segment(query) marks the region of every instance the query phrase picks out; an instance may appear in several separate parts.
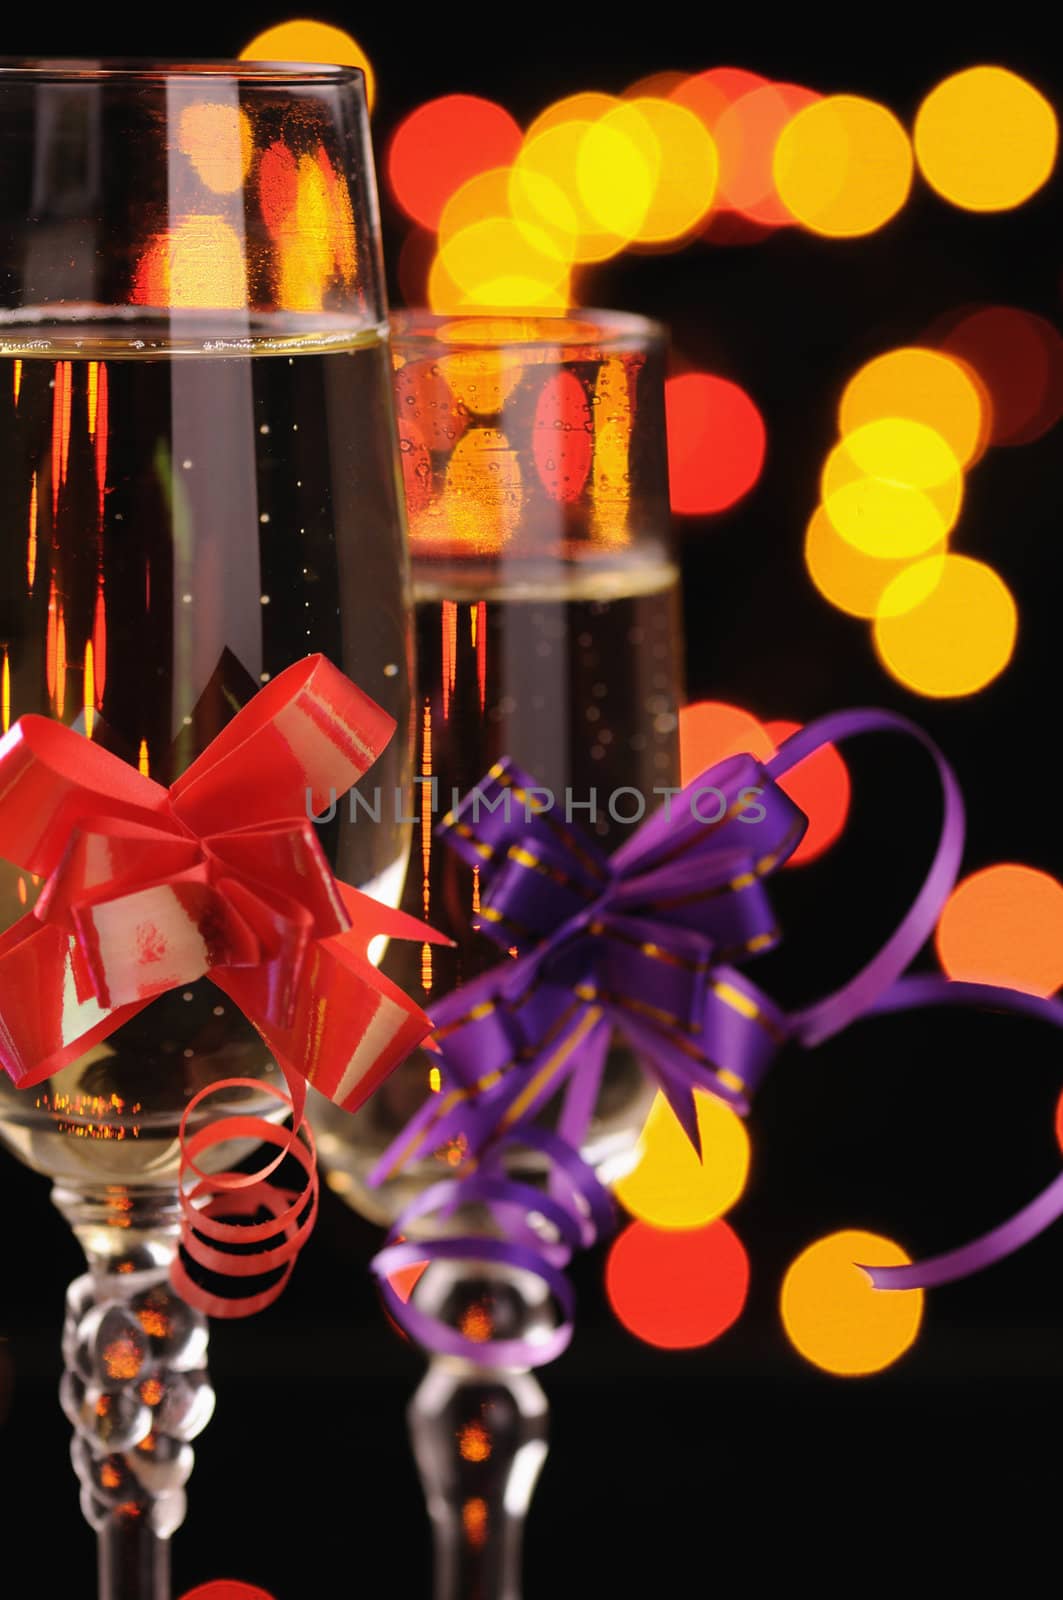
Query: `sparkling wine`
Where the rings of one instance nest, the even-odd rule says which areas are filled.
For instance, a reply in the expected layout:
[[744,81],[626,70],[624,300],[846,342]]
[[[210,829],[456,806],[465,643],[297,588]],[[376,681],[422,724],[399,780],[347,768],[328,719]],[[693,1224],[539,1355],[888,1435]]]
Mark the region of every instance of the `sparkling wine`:
[[[247,339],[228,339],[207,314],[188,314],[177,338],[169,321],[153,326],[65,307],[0,322],[0,715],[4,732],[24,712],[41,713],[76,727],[162,783],[172,782],[268,678],[310,651],[321,651],[399,719],[399,733],[366,780],[399,791],[408,782],[409,670],[403,526],[390,431],[390,367],[386,345],[375,328],[290,333],[274,315]],[[2,1125],[23,1159],[50,1172],[89,1164],[103,1181],[158,1182],[172,1178],[176,1160],[176,1115],[185,1096],[217,1076],[275,1074],[260,1038],[227,998],[205,980],[162,997],[50,1083],[24,1093],[2,1088]],[[400,890],[410,827],[394,807],[373,827],[351,825],[344,813],[320,831],[338,876],[395,902]],[[31,907],[40,884],[0,862],[0,929]]]
[[[430,1013],[432,999],[506,958],[481,928],[478,873],[459,860],[431,831],[455,798],[476,786],[496,759],[508,754],[552,795],[557,813],[591,832],[606,850],[613,850],[661,800],[652,792],[678,783],[677,689],[682,675],[677,569],[663,560],[618,558],[611,567],[569,564],[546,578],[538,575],[492,587],[469,564],[434,571],[416,584],[418,694],[415,709],[419,821],[404,897],[405,910],[427,918],[457,941],[454,950],[393,943],[383,965],[396,981],[421,995]],[[431,1056],[417,1052],[352,1119],[338,1119],[319,1103],[320,1141],[331,1185],[368,1213],[385,1219],[430,1173],[413,1167],[380,1192],[365,1189],[364,1178],[378,1153],[422,1101],[431,1084]],[[648,1094],[638,1064],[625,1049],[613,1049],[586,1152],[600,1164],[629,1143],[640,1125],[638,1106]]]

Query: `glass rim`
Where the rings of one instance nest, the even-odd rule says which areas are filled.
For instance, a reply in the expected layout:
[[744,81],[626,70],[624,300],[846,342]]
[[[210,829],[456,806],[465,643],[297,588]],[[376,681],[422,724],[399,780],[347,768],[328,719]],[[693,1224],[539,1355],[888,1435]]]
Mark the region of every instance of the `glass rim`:
[[576,307],[561,313],[480,310],[467,312],[441,313],[415,307],[391,309],[390,318],[392,345],[439,353],[492,349],[539,350],[564,349],[569,360],[579,348],[627,350],[652,346],[667,341],[668,331],[662,323],[638,313],[596,308]]
[[164,82],[170,80],[245,81],[249,84],[279,86],[364,84],[365,75],[361,68],[341,64],[213,59],[194,60],[157,58],[113,57],[92,58],[0,57],[0,87],[9,82],[42,83]]

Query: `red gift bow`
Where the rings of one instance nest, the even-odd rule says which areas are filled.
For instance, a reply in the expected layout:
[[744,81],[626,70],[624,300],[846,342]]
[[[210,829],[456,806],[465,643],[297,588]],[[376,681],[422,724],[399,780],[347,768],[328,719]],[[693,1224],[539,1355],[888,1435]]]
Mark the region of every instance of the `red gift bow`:
[[[5,858],[46,880],[35,907],[0,937],[0,1061],[18,1086],[30,1088],[115,1031],[160,994],[206,975],[236,1002],[264,1039],[289,1080],[292,1128],[283,1134],[261,1117],[229,1116],[185,1139],[189,1113],[207,1093],[234,1086],[264,1087],[238,1078],[213,1084],[190,1104],[181,1128],[183,1164],[202,1180],[191,1194],[183,1192],[185,1246],[200,1265],[243,1278],[286,1265],[281,1281],[257,1296],[232,1302],[198,1290],[177,1260],[174,1279],[182,1293],[213,1315],[245,1315],[275,1299],[313,1222],[317,1189],[312,1140],[300,1141],[307,1082],[347,1109],[354,1109],[430,1030],[419,1007],[369,963],[365,948],[374,934],[440,940],[433,930],[334,879],[309,818],[366,772],[394,732],[394,721],[321,655],[313,655],[289,668],[258,692],[169,790],[64,725],[27,714],[0,741],[0,837]],[[277,1151],[257,1174],[204,1174],[195,1162],[204,1149],[233,1136],[263,1139]],[[288,1153],[296,1157],[308,1179],[301,1195],[272,1189],[264,1182]],[[197,1233],[225,1243],[259,1243],[281,1235],[285,1242],[261,1255],[233,1255],[204,1244]],[[217,1220],[224,1214],[252,1215],[264,1203],[271,1221],[236,1225]]]

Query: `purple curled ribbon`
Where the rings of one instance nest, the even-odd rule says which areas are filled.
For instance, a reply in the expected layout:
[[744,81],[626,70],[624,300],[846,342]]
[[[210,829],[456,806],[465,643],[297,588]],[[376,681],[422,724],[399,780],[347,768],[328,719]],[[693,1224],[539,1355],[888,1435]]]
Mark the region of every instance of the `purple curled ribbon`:
[[[699,1148],[694,1090],[713,1092],[743,1114],[785,1044],[813,1047],[865,1014],[937,1003],[1005,1005],[1043,1015],[1055,1005],[985,986],[902,976],[933,931],[960,869],[964,832],[963,800],[951,767],[926,733],[903,717],[877,709],[830,713],[791,736],[767,764],[739,754],[707,770],[667,802],[609,857],[583,830],[534,804],[541,790],[508,759],[498,763],[437,830],[480,875],[481,929],[513,958],[437,1001],[432,1010],[442,1087],[420,1109],[370,1175],[378,1183],[410,1160],[456,1143],[467,1165],[409,1207],[392,1234],[423,1233],[429,1217],[444,1222],[466,1203],[486,1207],[499,1234],[389,1242],[373,1264],[396,1320],[429,1348],[499,1366],[552,1360],[570,1337],[570,1295],[560,1267],[573,1249],[601,1233],[606,1207],[590,1199],[598,1183],[576,1152],[586,1136],[612,1036],[622,1034],[671,1106],[695,1148]],[[780,939],[766,884],[796,848],[808,822],[776,781],[821,747],[875,732],[899,733],[921,744],[935,764],[943,799],[941,832],[927,874],[897,929],[854,977],[825,997],[787,1014],[740,967]],[[504,1361],[394,1294],[386,1277],[400,1266],[444,1257],[505,1263],[538,1273],[554,1294],[561,1318],[556,1337],[535,1348],[515,1340]],[[546,1249],[526,1218],[544,1212],[540,1193],[506,1175],[503,1158],[513,1144],[537,1144],[551,1169],[549,1193],[564,1210],[579,1195],[579,1225],[561,1229],[552,1218],[557,1243]],[[545,1143],[534,1117],[562,1092],[558,1134]],[[881,1287],[909,1287],[925,1268],[873,1269]],[[1036,1214],[1063,1214],[1063,1178]],[[708,820],[698,797],[710,791],[722,798],[718,815]],[[1031,1226],[1016,1218],[1009,1239]],[[512,1233],[513,1218],[525,1218],[519,1238]],[[573,1189],[574,1162],[584,1169]]]

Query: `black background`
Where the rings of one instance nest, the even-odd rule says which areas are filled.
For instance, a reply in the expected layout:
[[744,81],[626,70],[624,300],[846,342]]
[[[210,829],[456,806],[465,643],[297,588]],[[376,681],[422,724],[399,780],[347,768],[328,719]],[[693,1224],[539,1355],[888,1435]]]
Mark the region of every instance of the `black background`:
[[[885,1232],[919,1255],[962,1241],[1020,1203],[1059,1169],[1052,1125],[1060,1044],[1029,1022],[959,1013],[864,1023],[807,1059],[787,1055],[757,1101],[752,1183],[732,1218],[753,1260],[751,1299],[740,1322],[713,1347],[681,1355],[654,1352],[626,1336],[602,1301],[600,1257],[577,1265],[581,1321],[572,1349],[544,1376],[554,1407],[554,1444],[529,1523],[528,1596],[812,1591],[829,1595],[991,1579],[1022,1595],[1057,1564],[1056,1446],[1063,1393],[1063,1309],[1056,1232],[981,1278],[930,1295],[921,1339],[902,1363],[872,1380],[836,1380],[805,1366],[778,1325],[777,1290],[788,1261],[815,1236],[847,1225]],[[863,241],[828,243],[789,230],[754,246],[617,260],[594,274],[593,301],[644,311],[668,321],[683,359],[743,383],[767,419],[769,458],[757,490],[725,517],[682,524],[690,692],[800,721],[845,704],[885,704],[918,717],[950,754],[970,802],[967,869],[1010,858],[1063,873],[1053,780],[1061,670],[1058,620],[1063,514],[1061,430],[1024,449],[992,451],[971,479],[958,540],[998,567],[1019,599],[1022,626],[1014,662],[989,690],[969,700],[924,702],[893,683],[876,664],[865,627],[823,604],[805,576],[800,546],[843,382],[871,354],[917,338],[945,310],[978,299],[1020,306],[1060,320],[1060,174],[1026,207],[995,218],[955,212],[920,185],[892,225]],[[201,1441],[186,1530],[175,1541],[175,1591],[222,1573],[262,1582],[282,1600],[349,1594],[429,1595],[428,1529],[403,1434],[403,1407],[422,1365],[385,1325],[365,1269],[380,1236],[327,1193],[317,1231],[281,1304],[253,1323],[215,1326],[211,1348],[219,1412]],[[615,91],[653,69],[737,65],[820,89],[875,95],[909,123],[921,96],[946,73],[985,60],[1011,66],[1063,106],[1063,73],[1050,38],[1022,34],[1020,12],[977,39],[961,13],[799,10],[783,25],[766,10],[652,8],[631,21],[605,10],[434,7],[315,10],[356,33],[378,70],[377,152],[406,111],[432,95],[459,90],[495,97],[524,122],[558,94],[589,87]],[[66,1457],[68,1428],[55,1401],[63,1286],[80,1268],[77,1249],[39,1180],[4,1160],[0,1275],[0,1521],[5,1566],[21,1549],[32,1564],[4,1593],[82,1598],[92,1593],[92,1552]],[[846,838],[824,863],[785,876],[779,894],[787,947],[757,974],[787,1003],[829,987],[883,936],[915,887],[937,823],[929,770],[891,745],[853,750],[854,812]],[[90,10],[62,25],[26,10],[4,20],[6,53],[227,56],[285,11],[234,5],[211,12]],[[386,245],[393,261],[405,229],[385,196]]]

